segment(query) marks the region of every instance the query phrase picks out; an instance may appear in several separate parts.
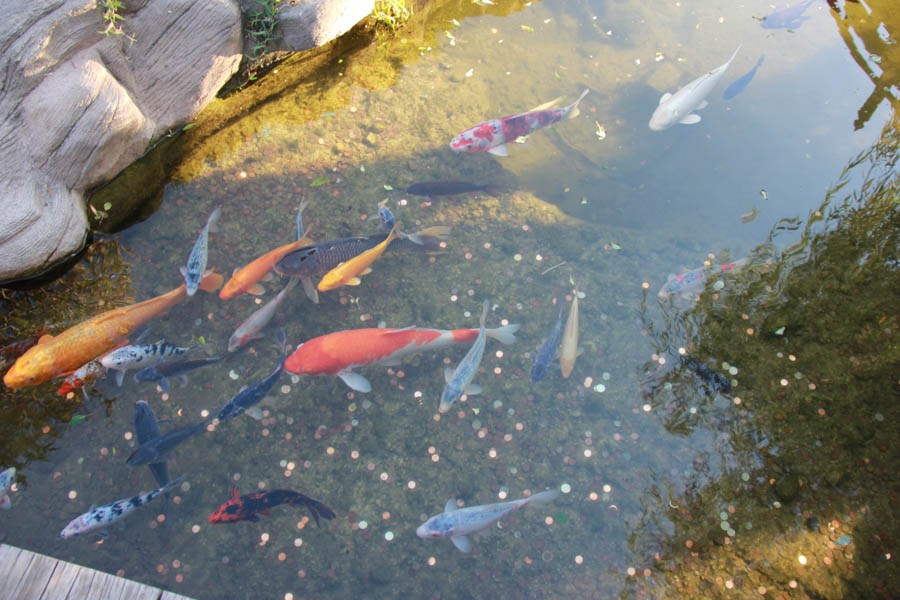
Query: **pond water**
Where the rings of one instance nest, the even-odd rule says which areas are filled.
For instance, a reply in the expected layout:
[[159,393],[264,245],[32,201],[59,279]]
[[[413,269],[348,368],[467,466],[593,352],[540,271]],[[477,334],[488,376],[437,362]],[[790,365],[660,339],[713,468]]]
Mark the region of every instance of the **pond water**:
[[[142,399],[159,415],[163,432],[200,421],[278,364],[274,325],[249,350],[189,374],[165,393],[151,383],[99,381],[88,398],[56,396],[57,382],[2,393],[0,466],[18,466],[11,512],[0,514],[3,541],[200,598],[333,598],[890,597],[896,535],[896,411],[897,245],[895,101],[897,64],[888,61],[900,22],[891,3],[811,3],[797,22],[775,29],[769,3],[564,1],[473,3],[463,0],[433,8],[395,36],[381,36],[362,52],[320,52],[320,70],[203,138],[194,139],[177,162],[153,216],[95,245],[75,270],[45,289],[4,294],[4,335],[15,340],[50,324],[54,333],[111,307],[162,294],[183,282],[179,272],[210,212],[222,206],[218,230],[209,235],[209,265],[224,274],[295,238],[295,212],[301,198],[310,202],[302,216],[315,241],[383,232],[376,206],[385,199],[405,232],[452,226],[442,252],[388,251],[359,285],[328,292],[314,305],[298,285],[276,315],[291,348],[316,336],[363,326],[477,328],[483,300],[491,302],[486,325],[521,324],[513,346],[489,340],[475,381],[484,389],[443,415],[437,412],[445,368],[460,363],[465,346],[415,354],[396,366],[360,366],[373,391],[356,393],[335,377],[282,375],[256,414],[209,427],[179,445],[167,462],[172,477],[186,473],[166,520],[160,499],[110,528],[107,540],[57,534],[78,513],[156,486],[149,469],[125,465],[136,444],[133,408]],[[235,327],[284,285],[275,278],[264,295],[224,300],[201,292],[149,324],[147,339],[199,347],[191,356],[221,356]],[[562,108],[586,90],[579,114],[508,145],[509,157],[450,151],[451,137],[483,120],[519,113],[559,97]],[[523,498],[547,488],[563,492],[548,506],[529,506],[472,537],[473,551],[465,555],[446,539],[419,539],[415,529],[453,497],[470,506]],[[279,505],[255,521],[211,525],[209,517],[231,494],[232,485],[241,491],[294,489],[334,509],[337,518],[316,528],[302,506]],[[698,123],[653,132],[647,125],[661,97],[724,63],[741,48],[710,95]],[[528,380],[534,353],[556,322],[560,299],[565,320],[576,293],[579,297],[580,354],[568,379],[555,367],[536,385]],[[427,180],[461,180],[496,187],[491,191],[429,198],[407,194],[407,185]],[[710,266],[693,295],[657,298],[669,275]],[[765,58],[744,90],[725,101],[722,92]],[[304,65],[287,62],[258,85],[287,80]],[[717,267],[745,257],[750,261],[719,277]],[[225,101],[238,106],[253,87]],[[882,71],[876,98],[871,74]]]

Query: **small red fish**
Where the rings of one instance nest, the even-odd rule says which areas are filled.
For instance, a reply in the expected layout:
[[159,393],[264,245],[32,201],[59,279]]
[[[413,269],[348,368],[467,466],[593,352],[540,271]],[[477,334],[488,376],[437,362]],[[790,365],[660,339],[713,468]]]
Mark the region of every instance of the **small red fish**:
[[42,336],[49,332],[50,326],[46,326],[34,336],[14,342],[0,349],[0,369],[8,363],[14,361],[18,358],[39,341]]
[[65,379],[57,393],[62,396],[67,396],[68,394],[91,384],[106,372],[106,368],[101,365],[99,361],[92,360],[75,371]]
[[242,521],[259,521],[258,513],[268,515],[270,509],[281,504],[298,505],[306,506],[312,514],[318,527],[320,517],[330,520],[336,516],[333,510],[325,505],[298,492],[287,490],[280,490],[262,491],[244,495],[240,495],[237,487],[232,487],[230,499],[219,507],[209,518],[210,524],[231,523]]

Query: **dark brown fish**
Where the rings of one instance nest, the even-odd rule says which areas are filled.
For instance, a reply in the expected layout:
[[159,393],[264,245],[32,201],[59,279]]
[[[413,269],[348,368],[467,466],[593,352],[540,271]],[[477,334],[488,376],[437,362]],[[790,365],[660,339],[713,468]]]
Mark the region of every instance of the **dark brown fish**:
[[461,194],[480,191],[498,198],[502,190],[500,187],[493,185],[479,185],[463,181],[447,180],[449,181],[427,181],[415,183],[407,188],[407,193],[416,195],[433,196],[441,196]]

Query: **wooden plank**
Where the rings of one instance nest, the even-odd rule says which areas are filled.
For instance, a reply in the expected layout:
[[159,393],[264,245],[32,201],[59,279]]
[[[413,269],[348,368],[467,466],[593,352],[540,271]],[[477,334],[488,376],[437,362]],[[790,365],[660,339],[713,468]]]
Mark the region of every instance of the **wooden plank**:
[[186,597],[113,575],[11,546],[0,544],[0,580],[6,585],[0,585],[0,600],[192,600]]
[[56,569],[48,582],[41,600],[54,600],[67,598],[74,583],[76,577],[78,573],[83,567],[64,561],[60,561]]

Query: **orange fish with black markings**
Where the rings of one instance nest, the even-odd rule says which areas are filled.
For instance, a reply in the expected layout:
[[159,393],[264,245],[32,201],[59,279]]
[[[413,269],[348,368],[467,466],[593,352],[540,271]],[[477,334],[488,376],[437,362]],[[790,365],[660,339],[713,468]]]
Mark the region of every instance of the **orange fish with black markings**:
[[[149,320],[163,314],[186,297],[186,286],[183,284],[169,292],[136,304],[121,307],[99,314],[73,326],[54,337],[45,334],[37,343],[18,359],[4,377],[4,383],[12,388],[41,384],[55,377],[70,373],[102,354],[124,343],[129,335],[138,327]],[[216,291],[222,282],[222,277],[212,272],[201,281],[199,288],[208,292]]]
[[257,514],[268,515],[270,509],[281,504],[300,505],[307,507],[310,511],[318,527],[320,517],[329,520],[337,516],[331,508],[298,492],[278,489],[269,491],[262,491],[241,496],[237,488],[232,486],[230,499],[219,507],[209,518],[210,524],[231,523],[242,521],[259,521]]

